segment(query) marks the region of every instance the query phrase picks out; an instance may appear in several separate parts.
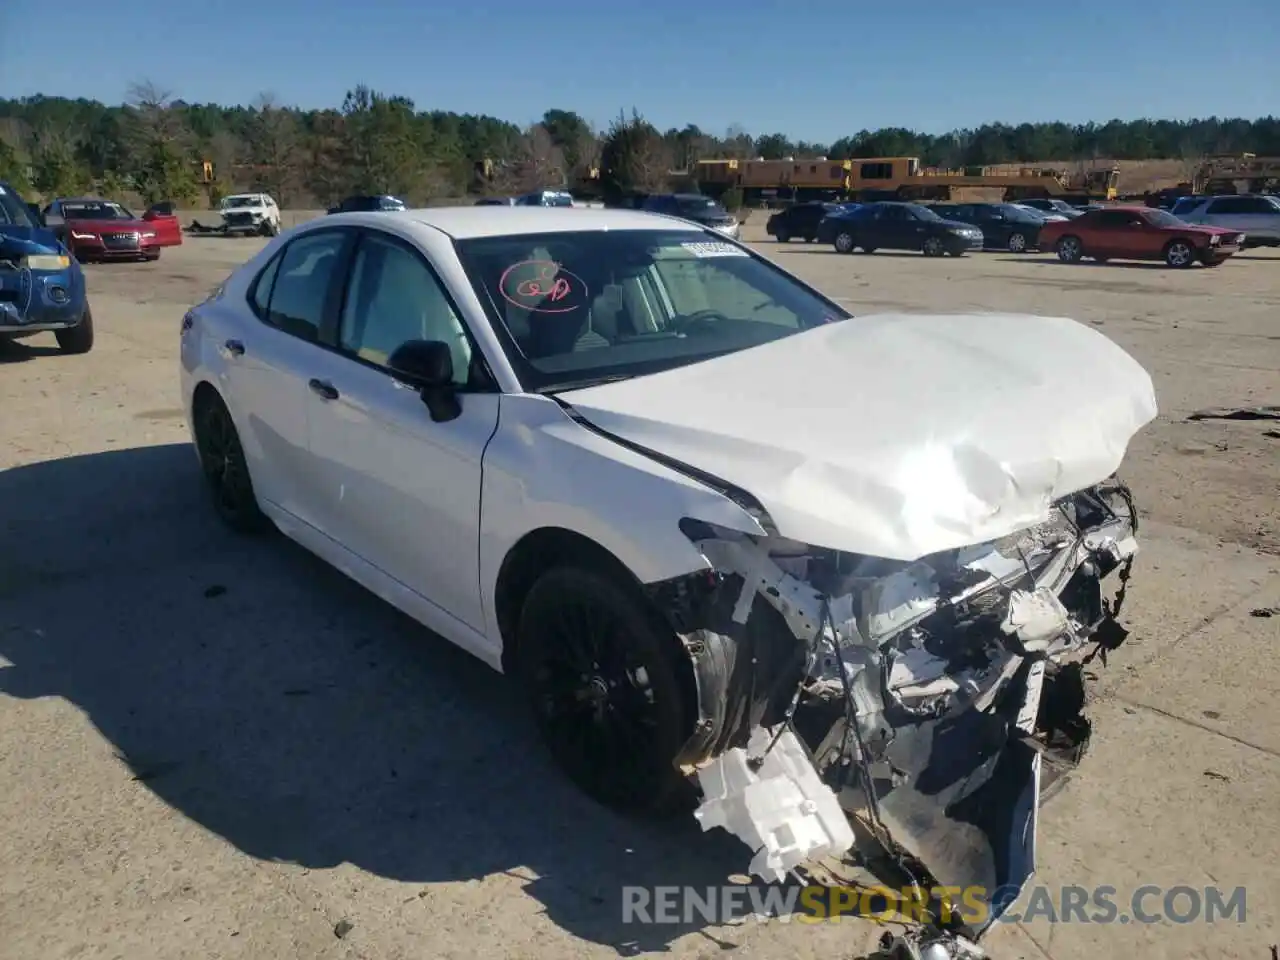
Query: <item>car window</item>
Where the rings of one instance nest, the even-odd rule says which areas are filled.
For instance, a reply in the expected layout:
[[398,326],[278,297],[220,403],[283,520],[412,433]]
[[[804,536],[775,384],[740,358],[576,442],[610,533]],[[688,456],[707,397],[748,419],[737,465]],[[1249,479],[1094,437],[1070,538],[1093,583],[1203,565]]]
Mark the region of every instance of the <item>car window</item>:
[[305,234],[291,242],[283,252],[270,295],[268,322],[284,331],[300,338],[313,341],[318,339],[326,299],[338,254],[346,239],[346,231],[328,230]]
[[432,340],[446,343],[451,349],[455,384],[464,385],[468,382],[472,352],[463,324],[438,278],[420,255],[393,239],[372,232],[362,237],[354,258],[339,329],[339,347],[367,361],[384,367],[394,350],[410,340]]
[[273,284],[281,262],[281,255],[277,254],[259,274],[255,280],[249,296],[250,304],[253,311],[260,319],[267,320],[269,315],[269,305]]
[[1102,211],[1095,216],[1094,224],[1103,227],[1122,227],[1137,222],[1138,216],[1130,211]]
[[22,198],[0,185],[0,225],[10,225],[26,227],[38,227]]

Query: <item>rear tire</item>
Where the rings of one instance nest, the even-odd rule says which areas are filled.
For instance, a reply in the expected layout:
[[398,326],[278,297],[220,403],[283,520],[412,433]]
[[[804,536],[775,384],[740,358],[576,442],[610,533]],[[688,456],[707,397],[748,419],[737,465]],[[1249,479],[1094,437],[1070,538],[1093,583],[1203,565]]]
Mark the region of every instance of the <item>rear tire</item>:
[[781,243],[787,243],[790,239],[790,235],[785,227],[778,227],[775,231],[775,241]]
[[1028,247],[1028,243],[1026,235],[1019,231],[1015,231],[1009,237],[1007,245],[1010,252],[1017,253],[1025,253]]
[[552,568],[535,583],[524,602],[519,622],[516,673],[532,708],[540,734],[557,763],[579,788],[606,806],[637,813],[665,813],[680,800],[687,782],[674,763],[688,735],[684,701],[665,628],[636,592],[605,574],[574,565]]
[[256,499],[246,457],[231,415],[221,398],[215,395],[199,401],[194,412],[194,432],[197,451],[216,511],[225,524],[237,532],[251,534],[260,532],[270,527],[270,521],[262,512]]
[[74,327],[56,331],[55,337],[61,352],[68,354],[84,354],[89,352],[92,348],[95,336],[91,311],[87,302],[80,323]]
[[844,254],[851,254],[855,247],[855,243],[853,235],[847,232],[839,232],[834,240],[834,247],[836,252]]

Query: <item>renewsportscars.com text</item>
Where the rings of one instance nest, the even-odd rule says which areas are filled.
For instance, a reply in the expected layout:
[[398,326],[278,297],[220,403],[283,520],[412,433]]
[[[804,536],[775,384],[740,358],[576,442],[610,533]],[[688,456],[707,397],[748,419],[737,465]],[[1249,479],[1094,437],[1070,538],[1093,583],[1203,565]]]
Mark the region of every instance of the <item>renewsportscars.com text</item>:
[[[701,888],[670,886],[622,888],[622,919],[624,923],[656,924],[726,923],[751,918],[812,923],[853,918],[914,922],[925,920],[926,904],[909,888],[901,890],[856,887],[727,885]],[[998,916],[997,923],[1043,920],[1053,923],[1122,924],[1246,922],[1246,888],[1141,885],[1124,892],[1112,886],[1066,886],[1056,889],[1038,885],[1027,889],[1015,907]],[[939,887],[931,891],[936,899],[951,905],[941,910],[944,924],[954,917],[974,926],[985,926],[993,903],[1005,903],[1017,896],[1017,889]]]

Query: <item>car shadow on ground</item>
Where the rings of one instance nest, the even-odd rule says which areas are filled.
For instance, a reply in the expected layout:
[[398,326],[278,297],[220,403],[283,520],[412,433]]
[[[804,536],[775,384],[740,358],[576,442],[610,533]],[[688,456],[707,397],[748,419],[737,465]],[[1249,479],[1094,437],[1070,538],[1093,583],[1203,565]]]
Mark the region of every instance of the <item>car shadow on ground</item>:
[[819,244],[799,246],[791,244],[776,245],[781,250],[789,250],[794,253],[831,255],[845,257],[866,257],[911,258],[921,259],[925,257],[920,251],[896,251],[881,249],[877,249],[875,253],[868,255],[860,250],[850,254],[841,253],[828,244]]
[[[1025,263],[1058,268],[1070,268],[1075,269],[1091,267],[1099,269],[1108,268],[1147,270],[1156,270],[1174,272],[1185,268],[1174,268],[1161,261],[1108,260],[1105,264],[1088,258],[1074,263],[1066,263],[1054,256],[1003,255],[992,259]],[[1195,264],[1190,269],[1195,270],[1203,265]]]
[[546,758],[510,681],[402,615],[279,534],[244,539],[227,532],[212,514],[191,447],[179,444],[113,451],[16,467],[0,473],[6,542],[25,546],[0,553],[0,658],[1,693],[16,698],[61,697],[79,707],[116,750],[121,774],[252,857],[321,869],[348,862],[381,877],[417,883],[463,881],[492,875],[535,876],[525,888],[556,924],[577,937],[611,946],[621,955],[664,949],[677,937],[697,930],[719,942],[702,923],[660,926],[622,923],[622,886],[717,885],[747,864],[750,851],[722,831],[703,834],[687,813],[658,823],[625,819],[596,805],[568,783]]
[[41,344],[37,345],[24,341],[8,340],[0,337],[0,364],[21,362],[29,360],[63,355],[59,347]]

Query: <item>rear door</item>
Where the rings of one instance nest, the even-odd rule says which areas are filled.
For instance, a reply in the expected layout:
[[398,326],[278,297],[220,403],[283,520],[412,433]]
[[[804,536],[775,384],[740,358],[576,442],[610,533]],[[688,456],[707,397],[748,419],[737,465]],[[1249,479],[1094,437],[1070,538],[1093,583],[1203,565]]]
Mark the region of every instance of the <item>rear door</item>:
[[878,209],[876,220],[876,245],[887,249],[906,250],[917,250],[923,247],[924,222],[916,220],[905,207],[894,204],[886,204]]
[[317,472],[308,451],[307,407],[309,395],[308,384],[316,360],[328,352],[320,344],[320,330],[340,291],[341,263],[355,234],[349,227],[308,231],[292,241],[265,267],[249,290],[249,307],[257,321],[233,321],[244,316],[244,310],[232,310],[227,323],[211,330],[213,345],[223,359],[228,401],[253,464],[254,480],[261,496],[312,526],[317,526],[318,489]]

